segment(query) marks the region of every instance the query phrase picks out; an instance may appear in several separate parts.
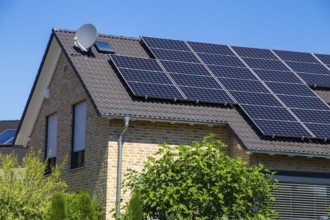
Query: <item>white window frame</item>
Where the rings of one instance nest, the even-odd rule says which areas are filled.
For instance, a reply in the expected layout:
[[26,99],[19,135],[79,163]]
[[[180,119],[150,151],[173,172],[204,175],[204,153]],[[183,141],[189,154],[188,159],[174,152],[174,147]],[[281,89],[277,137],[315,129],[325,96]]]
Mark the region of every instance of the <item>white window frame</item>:
[[53,114],[47,117],[47,129],[46,148],[46,158],[55,158],[57,153],[57,132],[58,116],[57,114]]

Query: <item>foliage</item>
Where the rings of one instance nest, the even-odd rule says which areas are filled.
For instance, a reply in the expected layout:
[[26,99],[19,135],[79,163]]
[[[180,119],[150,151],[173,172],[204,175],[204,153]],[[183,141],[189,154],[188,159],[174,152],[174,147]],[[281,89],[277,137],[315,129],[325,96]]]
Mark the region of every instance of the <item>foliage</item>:
[[66,219],[67,216],[65,206],[65,198],[63,193],[55,193],[52,199],[51,219],[54,220],[61,220]]
[[126,212],[122,215],[122,219],[125,220],[142,220],[143,218],[143,206],[140,197],[140,192],[138,191],[133,191],[130,200],[128,204],[127,203]]
[[142,171],[138,172],[131,169],[127,172],[124,185],[127,189],[140,193],[140,198],[143,204],[144,217],[163,219],[220,219],[223,217],[230,219],[268,219],[275,216],[276,212],[270,208],[275,200],[271,193],[276,189],[276,180],[272,177],[273,173],[265,169],[261,165],[249,167],[246,162],[240,159],[234,159],[227,156],[220,150],[227,146],[222,141],[214,139],[214,135],[208,135],[200,142],[192,142],[189,146],[181,145],[175,148],[165,144],[161,145],[155,157],[149,157]]
[[10,155],[0,155],[0,219],[5,219],[9,220],[13,219],[17,220],[22,219],[35,219],[35,220],[48,218],[48,214],[51,206],[51,199],[56,192],[63,192],[67,187],[66,183],[60,179],[60,171],[62,167],[60,164],[52,169],[52,174],[48,176],[44,176],[47,165],[47,162],[43,163],[40,160],[31,150],[27,156],[23,160],[22,164],[18,163],[17,157]]
[[[51,220],[57,220],[57,207],[62,206],[64,211],[61,213],[65,213],[65,218],[72,220],[97,220],[102,219],[103,213],[100,205],[98,201],[92,200],[90,194],[84,191],[80,191],[77,193],[61,193],[59,196],[58,194],[54,196],[52,202],[53,202],[52,207],[55,209],[52,209],[52,213]],[[57,205],[53,203],[61,203]]]

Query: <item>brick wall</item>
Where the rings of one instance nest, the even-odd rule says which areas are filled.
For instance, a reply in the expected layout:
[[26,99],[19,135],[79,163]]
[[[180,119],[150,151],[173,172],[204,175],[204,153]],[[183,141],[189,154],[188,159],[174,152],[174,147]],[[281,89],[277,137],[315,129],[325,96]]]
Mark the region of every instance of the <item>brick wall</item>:
[[[50,92],[49,98],[45,99],[33,130],[31,137],[31,141],[28,146],[31,147],[37,151],[40,150],[43,152],[42,159],[44,159],[44,154],[46,134],[46,117],[54,113],[58,114],[57,156],[57,163],[62,163],[66,158],[66,165],[63,171],[62,177],[68,183],[70,191],[77,191],[81,189],[85,189],[93,195],[97,196],[105,206],[107,169],[107,142],[109,126],[109,122],[99,117],[96,113],[84,90],[70,65],[64,55],[61,55],[53,78],[49,88]],[[85,168],[70,169],[70,164],[72,144],[72,121],[73,105],[82,101],[86,101],[88,105],[87,116],[87,127],[85,157]]]
[[[128,129],[124,135],[123,156],[123,177],[127,168],[132,168],[136,170],[141,170],[143,163],[147,157],[151,156],[157,151],[159,144],[165,142],[171,146],[175,146],[179,144],[189,144],[191,140],[201,141],[203,137],[210,133],[214,133],[218,135],[219,138],[229,144],[231,140],[231,136],[228,129],[224,127],[210,127],[202,125],[171,124],[167,123],[156,123],[137,121],[132,121],[130,124]],[[107,210],[115,209],[116,191],[117,165],[118,139],[121,130],[124,124],[122,120],[110,120],[111,132],[109,144],[108,159],[109,168],[108,173],[108,177]],[[123,197],[123,205],[128,200],[129,193],[126,193]],[[225,150],[230,154],[230,149],[228,148]],[[106,217],[110,218],[110,214]]]

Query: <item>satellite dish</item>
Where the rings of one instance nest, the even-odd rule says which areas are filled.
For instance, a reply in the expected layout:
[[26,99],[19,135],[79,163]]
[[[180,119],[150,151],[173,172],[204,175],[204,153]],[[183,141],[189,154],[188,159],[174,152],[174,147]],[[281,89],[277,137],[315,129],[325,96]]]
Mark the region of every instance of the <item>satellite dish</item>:
[[91,24],[85,24],[81,26],[76,33],[74,39],[74,44],[82,50],[86,52],[92,47],[96,40],[98,35],[97,30],[95,26]]

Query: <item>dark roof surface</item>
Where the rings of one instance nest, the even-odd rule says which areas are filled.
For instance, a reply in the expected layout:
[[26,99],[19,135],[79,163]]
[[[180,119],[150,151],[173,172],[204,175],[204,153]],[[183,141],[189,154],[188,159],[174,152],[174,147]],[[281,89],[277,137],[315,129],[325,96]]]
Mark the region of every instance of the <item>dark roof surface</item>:
[[18,120],[2,120],[4,121],[0,121],[0,133],[1,133],[6,130],[9,129],[17,129],[19,125],[20,121]]
[[[98,113],[103,116],[128,116],[141,118],[196,122],[227,123],[247,150],[253,152],[275,152],[287,154],[305,154],[319,156],[330,156],[330,144],[311,142],[306,142],[297,140],[279,139],[266,139],[260,136],[252,126],[240,113],[236,107],[225,107],[217,105],[206,105],[190,103],[155,100],[144,100],[139,98],[133,97],[112,66],[108,55],[99,53],[93,46],[91,53],[87,56],[78,51],[74,46],[73,40],[75,32],[66,30],[55,30],[54,35],[59,42],[64,52],[76,71],[78,77],[81,81],[92,101]],[[141,44],[139,38],[131,38],[108,35],[99,35],[99,40],[105,41],[109,42],[116,52],[116,54],[129,56],[150,58],[150,56]],[[316,91],[323,100],[330,102],[330,91]]]

